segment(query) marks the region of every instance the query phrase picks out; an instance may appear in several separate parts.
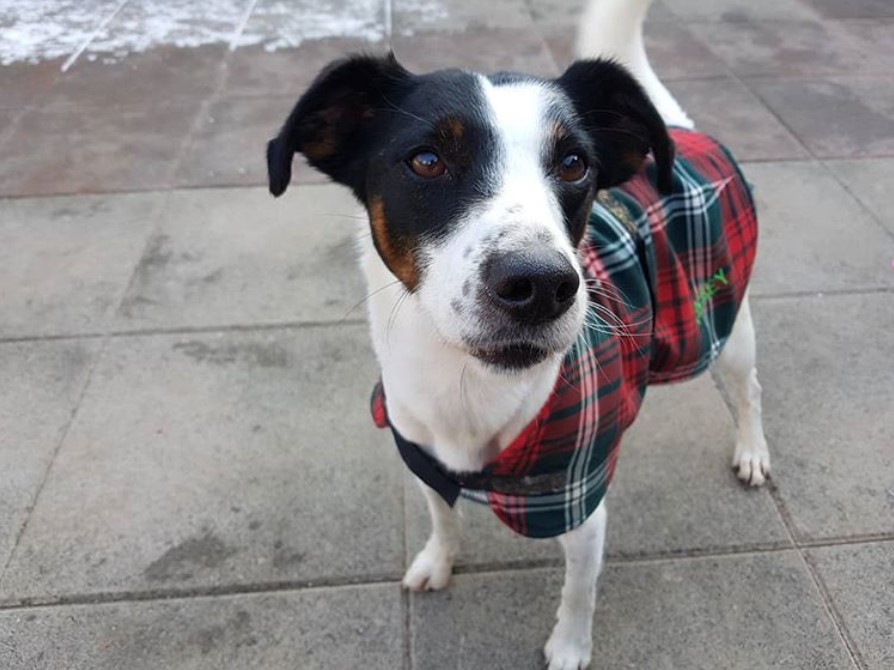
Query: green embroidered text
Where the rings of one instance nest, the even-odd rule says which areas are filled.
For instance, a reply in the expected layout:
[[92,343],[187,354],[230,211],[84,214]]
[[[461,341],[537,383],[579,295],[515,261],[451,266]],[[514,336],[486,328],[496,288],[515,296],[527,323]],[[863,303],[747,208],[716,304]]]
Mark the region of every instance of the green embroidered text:
[[699,291],[694,302],[694,306],[698,323],[700,326],[704,318],[705,308],[720,288],[729,284],[722,267],[708,281]]

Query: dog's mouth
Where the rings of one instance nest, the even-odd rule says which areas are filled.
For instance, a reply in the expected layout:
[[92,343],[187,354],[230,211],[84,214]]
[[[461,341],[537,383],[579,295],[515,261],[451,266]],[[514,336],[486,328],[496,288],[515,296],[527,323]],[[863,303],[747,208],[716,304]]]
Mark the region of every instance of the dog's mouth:
[[508,371],[519,371],[533,366],[545,360],[549,354],[549,349],[528,343],[513,343],[509,344],[486,346],[476,346],[471,349],[472,355],[487,364],[496,368]]

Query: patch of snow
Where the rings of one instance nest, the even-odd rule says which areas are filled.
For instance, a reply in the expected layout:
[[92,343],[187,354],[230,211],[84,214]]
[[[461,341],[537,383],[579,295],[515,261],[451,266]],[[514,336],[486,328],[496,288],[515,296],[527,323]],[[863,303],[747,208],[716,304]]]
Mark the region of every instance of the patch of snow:
[[36,62],[70,55],[84,44],[104,18],[113,12],[118,4],[118,0],[0,0],[0,62],[4,65],[19,61]]
[[385,8],[383,0],[309,0],[290,1],[275,0],[259,3],[248,22],[242,35],[238,41],[238,46],[261,44],[270,51],[282,48],[296,47],[306,40],[339,37],[365,39],[371,42],[380,41],[385,38]]
[[85,58],[105,62],[161,45],[192,47],[221,43],[232,46],[262,45],[269,50],[299,46],[303,41],[335,37],[363,39],[373,42],[385,40],[390,29],[387,23],[390,10],[414,16],[418,24],[433,24],[447,16],[445,0],[130,0],[121,5],[122,0],[0,0],[0,65],[23,61],[37,61],[66,57],[73,62],[83,49]]
[[[447,8],[442,0],[397,0],[397,6],[403,14],[412,14],[417,22],[424,25],[433,25],[447,18],[448,14]],[[410,28],[405,28],[401,30],[401,34],[407,36],[412,35],[414,31]]]

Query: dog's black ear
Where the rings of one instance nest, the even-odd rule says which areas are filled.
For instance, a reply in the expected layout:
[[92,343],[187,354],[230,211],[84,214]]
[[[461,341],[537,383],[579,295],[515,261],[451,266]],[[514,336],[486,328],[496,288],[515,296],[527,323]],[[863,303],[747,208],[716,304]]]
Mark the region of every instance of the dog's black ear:
[[600,59],[575,61],[556,82],[571,99],[591,138],[600,161],[596,187],[600,189],[621,184],[638,171],[650,148],[656,161],[658,189],[663,193],[670,193],[674,147],[661,117],[642,88],[627,70],[613,61]]
[[402,87],[407,85],[413,76],[400,65],[391,53],[384,57],[356,56],[333,62],[322,71],[292,110],[278,135],[267,144],[269,190],[276,197],[286,190],[291,178],[293,155],[302,153],[310,164],[336,181],[352,187],[357,192],[361,189],[362,173],[369,137],[365,133],[379,111],[390,106]]

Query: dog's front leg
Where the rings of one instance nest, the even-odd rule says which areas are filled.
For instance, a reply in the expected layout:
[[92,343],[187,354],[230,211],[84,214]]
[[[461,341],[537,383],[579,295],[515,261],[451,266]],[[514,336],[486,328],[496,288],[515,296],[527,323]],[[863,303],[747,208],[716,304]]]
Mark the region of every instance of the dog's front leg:
[[732,393],[737,409],[737,436],[733,462],[733,466],[740,480],[753,486],[761,486],[770,473],[770,456],[762,424],[761,387],[757,379],[755,333],[747,294],[740,307],[733,329],[724,349],[718,359],[718,365],[722,380]]
[[424,548],[418,553],[404,576],[403,585],[412,591],[431,591],[443,589],[448,585],[456,556],[459,550],[460,538],[460,526],[458,514],[433,490],[421,481],[416,479],[425,496],[432,520],[432,532]]
[[565,578],[560,605],[557,614],[557,622],[544,650],[549,670],[581,670],[589,667],[592,649],[592,624],[596,598],[596,582],[602,567],[607,517],[604,500],[584,524],[559,538],[565,554]]

